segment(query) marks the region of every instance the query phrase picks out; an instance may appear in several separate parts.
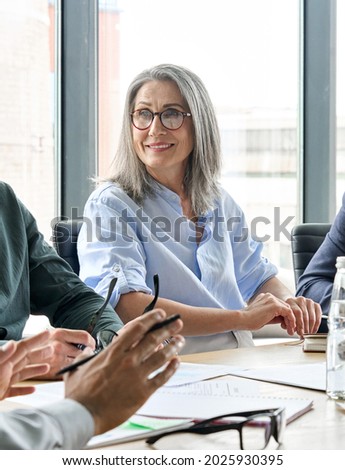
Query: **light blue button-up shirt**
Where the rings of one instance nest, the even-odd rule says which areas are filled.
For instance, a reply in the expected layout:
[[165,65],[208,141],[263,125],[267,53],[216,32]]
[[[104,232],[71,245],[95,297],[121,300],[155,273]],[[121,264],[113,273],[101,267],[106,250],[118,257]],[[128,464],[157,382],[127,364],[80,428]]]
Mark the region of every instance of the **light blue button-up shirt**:
[[[220,198],[215,205],[199,222],[204,228],[202,239],[197,243],[195,224],[183,215],[179,196],[162,185],[154,183],[155,196],[146,198],[140,208],[117,184],[107,183],[99,187],[92,193],[85,206],[84,223],[78,239],[78,251],[80,262],[80,275],[86,284],[105,297],[111,278],[115,276],[118,280],[111,302],[115,308],[121,294],[133,291],[139,291],[151,294],[153,287],[153,275],[158,272],[160,283],[160,297],[195,306],[228,309],[242,309],[262,284],[277,274],[277,269],[262,254],[262,244],[255,241],[250,237],[243,212],[226,191],[222,190]],[[253,345],[250,331],[237,331],[197,337],[188,337],[182,353],[187,353],[222,349]]]

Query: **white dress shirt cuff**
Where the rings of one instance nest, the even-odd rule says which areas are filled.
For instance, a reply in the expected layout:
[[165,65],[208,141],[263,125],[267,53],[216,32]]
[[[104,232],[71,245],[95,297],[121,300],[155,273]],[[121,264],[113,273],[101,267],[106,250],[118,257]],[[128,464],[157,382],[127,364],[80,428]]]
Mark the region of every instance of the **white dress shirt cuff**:
[[42,407],[41,410],[53,417],[58,424],[61,430],[62,440],[62,444],[61,448],[66,450],[73,449],[82,449],[93,436],[94,434],[94,421],[90,412],[82,405],[71,399],[64,399],[46,407]]

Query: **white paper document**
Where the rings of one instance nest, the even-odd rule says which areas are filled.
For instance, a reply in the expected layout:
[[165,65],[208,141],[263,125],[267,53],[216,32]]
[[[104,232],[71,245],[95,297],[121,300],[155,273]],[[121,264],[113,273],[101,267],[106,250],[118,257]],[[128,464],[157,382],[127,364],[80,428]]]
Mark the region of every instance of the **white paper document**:
[[11,398],[7,398],[7,400],[26,405],[33,407],[39,407],[43,406],[48,405],[64,398],[64,384],[63,380],[58,382],[52,382],[36,385],[36,389],[34,393],[28,395],[16,396]]
[[232,366],[207,364],[200,364],[181,362],[177,371],[169,380],[164,386],[175,386],[188,384],[197,382],[212,378],[215,378],[227,375],[238,369]]
[[[183,371],[186,376],[183,380],[183,373],[176,383],[187,381],[186,385],[165,386],[156,391],[142,408],[124,424],[99,436],[92,438],[87,445],[88,448],[94,448],[115,443],[127,442],[147,437],[154,434],[163,428],[181,426],[186,420],[203,419],[223,414],[271,408],[284,407],[286,411],[287,421],[289,422],[312,408],[312,401],[307,399],[292,398],[268,397],[259,393],[259,383],[251,380],[220,380],[204,381],[189,383],[193,374],[187,374],[189,364]],[[38,407],[53,403],[64,398],[64,382],[60,381],[37,385],[35,393],[8,399],[15,402]],[[198,370],[194,371],[196,377]]]
[[301,398],[288,398],[272,397],[260,394],[252,393],[239,393],[234,381],[221,380],[215,381],[200,382],[178,387],[164,387],[156,391],[143,406],[138,410],[137,414],[154,417],[204,419],[223,414],[282,407],[286,408],[286,413],[287,421],[289,422],[312,408],[312,400]]
[[304,364],[283,364],[254,369],[241,369],[235,368],[230,374],[236,376],[287,385],[322,391],[326,390],[326,362],[316,362],[318,363]]
[[[228,374],[232,371],[236,371],[238,369],[232,367],[221,365],[196,364],[192,363],[181,363],[176,372],[164,386],[165,387],[172,387],[189,384],[208,379],[223,376]],[[59,382],[54,382],[36,385],[36,392],[32,394],[15,397],[8,399],[15,402],[29,405],[35,407],[49,404],[55,401],[60,400],[64,397],[64,381],[57,381]],[[233,385],[236,386],[238,391],[238,385]]]
[[[195,383],[199,381],[215,377],[219,377],[230,372],[228,366],[212,366],[188,363],[181,363],[179,368],[172,378],[162,388],[170,388]],[[49,404],[62,399],[64,396],[64,381],[52,382],[37,385],[36,390],[33,394],[20,396],[6,399],[14,402],[28,405],[35,407]],[[255,393],[258,391],[258,385],[253,382],[247,381],[239,382],[235,380],[232,383],[228,382],[228,389],[231,389],[231,393],[246,393],[250,392]]]

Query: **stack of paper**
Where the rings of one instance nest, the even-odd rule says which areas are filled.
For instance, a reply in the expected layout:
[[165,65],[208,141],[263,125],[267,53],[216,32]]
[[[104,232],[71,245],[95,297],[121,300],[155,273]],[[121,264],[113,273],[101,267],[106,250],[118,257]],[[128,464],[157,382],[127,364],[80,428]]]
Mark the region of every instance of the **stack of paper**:
[[257,369],[245,368],[241,370],[237,368],[232,371],[231,375],[258,380],[261,381],[269,382],[322,391],[326,391],[326,366],[325,362],[315,362],[317,363],[305,364],[288,364],[273,366],[262,367]]
[[195,383],[178,387],[164,387],[156,391],[136,414],[154,417],[197,419],[204,419],[220,415],[240,412],[266,409],[284,407],[286,411],[286,418],[288,423],[295,419],[312,408],[312,400],[301,398],[290,398],[272,397],[256,393],[255,394],[256,384],[252,382],[253,389],[251,394],[249,383],[245,385],[246,389],[242,394],[238,384],[234,385],[234,381],[220,380]]

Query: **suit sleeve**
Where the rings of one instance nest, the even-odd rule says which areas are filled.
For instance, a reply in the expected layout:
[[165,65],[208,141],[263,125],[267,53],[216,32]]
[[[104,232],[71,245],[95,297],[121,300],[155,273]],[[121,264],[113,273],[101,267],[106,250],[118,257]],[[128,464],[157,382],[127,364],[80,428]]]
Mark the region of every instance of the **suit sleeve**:
[[312,299],[320,304],[324,313],[328,313],[333,285],[334,277],[336,273],[336,258],[339,256],[345,256],[345,194],[343,194],[342,206],[335,219],[329,232],[326,236],[324,241],[318,250],[315,254],[298,282],[296,294],[307,297]]
[[5,450],[44,450],[59,449],[63,450],[82,449],[94,434],[94,424],[93,419],[88,410],[74,400],[65,399],[51,405],[43,407],[39,409],[20,409],[2,413],[0,415],[0,449]]

